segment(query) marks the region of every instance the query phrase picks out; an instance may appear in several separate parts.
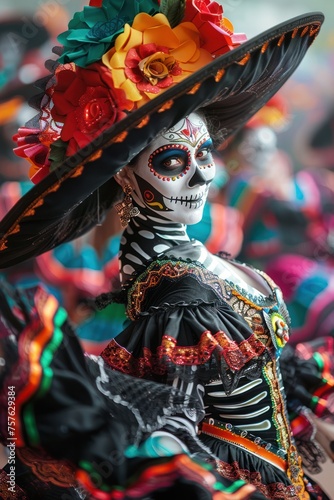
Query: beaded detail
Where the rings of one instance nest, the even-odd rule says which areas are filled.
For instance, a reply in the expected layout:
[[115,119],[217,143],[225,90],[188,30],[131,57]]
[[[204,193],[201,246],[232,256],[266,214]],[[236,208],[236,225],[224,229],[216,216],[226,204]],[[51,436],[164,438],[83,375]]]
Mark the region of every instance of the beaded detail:
[[[272,463],[285,472],[287,469],[287,460],[288,454],[285,450],[265,441],[261,437],[256,436],[229,423],[224,423],[212,418],[205,418],[200,425],[200,432],[210,435],[229,442],[232,442],[236,445],[249,450],[258,454],[263,458]],[[275,460],[274,455],[279,459]]]
[[[249,309],[260,310],[266,307],[272,307],[277,304],[278,300],[276,292],[276,288],[272,288],[272,295],[267,297],[263,296],[256,296],[236,285],[231,281],[222,279],[196,262],[186,262],[179,260],[154,260],[148,267],[134,282],[128,292],[128,307],[127,311],[128,317],[132,320],[137,319],[140,315],[147,290],[156,286],[165,278],[173,279],[177,279],[188,274],[195,276],[200,282],[204,282],[214,290],[218,297],[229,303],[230,301],[234,304],[241,301],[248,306]],[[234,295],[238,301],[231,301]]]
[[208,331],[203,332],[197,344],[193,346],[178,346],[176,339],[166,335],[163,336],[160,345],[154,353],[146,347],[143,348],[144,355],[139,358],[134,357],[131,353],[112,339],[102,353],[102,357],[109,365],[118,370],[131,375],[139,377],[144,377],[150,374],[162,375],[167,373],[168,364],[185,365],[189,366],[202,365],[210,360],[214,350],[218,349],[226,364],[233,371],[239,371],[251,360],[260,356],[264,353],[265,347],[259,339],[254,335],[238,345],[232,340],[228,336],[225,332],[221,331],[214,334]]
[[127,315],[133,321],[139,318],[147,290],[154,287],[158,286],[163,279],[167,278],[171,280],[180,278],[187,275],[193,275],[201,282],[205,283],[213,289],[218,298],[229,299],[231,291],[225,288],[223,281],[219,279],[216,275],[196,263],[184,262],[179,260],[175,261],[169,260],[155,260],[149,265],[146,271],[139,276],[130,288],[128,292],[128,302]]

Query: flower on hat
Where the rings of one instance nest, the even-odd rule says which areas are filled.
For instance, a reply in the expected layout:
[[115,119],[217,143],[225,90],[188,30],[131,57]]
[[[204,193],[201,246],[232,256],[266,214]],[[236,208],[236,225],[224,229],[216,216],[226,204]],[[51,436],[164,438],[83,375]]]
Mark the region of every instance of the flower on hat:
[[102,57],[103,63],[110,69],[115,86],[119,89],[123,89],[128,98],[136,103],[137,107],[141,106],[165,89],[170,87],[181,81],[211,61],[212,57],[210,53],[200,47],[200,34],[196,27],[193,23],[187,22],[178,24],[175,28],[171,28],[168,19],[162,14],[151,16],[142,12],[135,17],[132,26],[126,25],[123,33],[116,38],[114,47]]
[[90,0],[90,5],[74,15],[69,24],[69,30],[57,37],[64,49],[57,61],[49,65],[53,73],[49,80],[42,83],[45,96],[38,101],[41,112],[38,118],[40,128],[21,128],[16,137],[18,147],[14,150],[17,155],[28,159],[32,166],[30,172],[34,182],[39,180],[50,171],[60,165],[66,157],[94,142],[92,150],[98,149],[97,140],[101,133],[122,119],[130,112],[142,106],[165,90],[175,85],[212,61],[215,56],[228,51],[245,39],[244,35],[234,35],[232,25],[223,15],[223,9],[217,2],[208,0]]
[[52,97],[53,105],[51,112],[52,117],[57,124],[62,124],[60,134],[61,140],[68,144],[65,156],[72,155],[96,138],[106,129],[126,116],[126,112],[132,109],[133,103],[127,100],[123,91],[114,87],[110,72],[104,65],[94,63],[86,68],[82,68],[72,65],[60,68],[56,73],[57,81],[52,90]]
[[14,153],[19,157],[27,159],[31,165],[29,176],[34,183],[37,183],[48,174],[50,170],[49,149],[50,144],[59,137],[58,134],[52,131],[45,131],[41,133],[41,130],[36,128],[20,127],[18,130],[17,134],[14,135],[13,140],[17,142],[17,146],[14,150]]
[[140,12],[145,12],[152,14],[159,12],[159,6],[157,2],[153,0],[120,0],[116,1],[110,0],[104,0],[99,2],[100,6],[93,2],[93,6],[85,6],[81,12],[76,12],[69,24],[69,30],[58,36],[58,41],[64,46],[64,50],[59,60],[60,63],[65,63],[72,62],[81,67],[85,67],[99,60],[102,56],[113,44],[116,37],[123,32],[124,26],[127,23],[131,24],[135,16]]
[[216,56],[226,53],[247,40],[246,35],[241,33],[234,33],[234,28],[230,20],[223,16],[223,8],[217,1],[203,0],[190,0],[186,2],[186,7],[184,20],[193,22],[201,34],[201,47],[205,49],[213,55]]

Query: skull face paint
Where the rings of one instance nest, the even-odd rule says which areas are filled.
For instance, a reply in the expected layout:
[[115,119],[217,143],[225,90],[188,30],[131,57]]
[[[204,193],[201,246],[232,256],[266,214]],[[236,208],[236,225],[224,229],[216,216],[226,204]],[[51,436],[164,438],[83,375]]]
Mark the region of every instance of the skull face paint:
[[138,157],[133,168],[128,169],[132,176],[133,198],[141,207],[145,207],[171,221],[187,224],[195,224],[201,219],[210,184],[215,174],[215,166],[212,154],[213,144],[203,118],[198,113],[192,113],[173,127],[155,139]]

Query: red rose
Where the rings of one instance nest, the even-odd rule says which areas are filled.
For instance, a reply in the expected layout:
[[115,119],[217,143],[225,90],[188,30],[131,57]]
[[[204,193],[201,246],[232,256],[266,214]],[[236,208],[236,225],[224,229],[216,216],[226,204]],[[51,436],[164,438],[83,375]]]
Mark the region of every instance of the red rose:
[[52,118],[58,123],[64,123],[61,132],[61,139],[69,144],[65,155],[70,156],[88,144],[103,131],[122,119],[126,115],[125,111],[130,111],[133,107],[133,103],[126,98],[122,89],[115,89],[110,71],[104,66],[98,63],[94,63],[86,68],[82,68],[74,65],[61,69],[56,74],[58,80],[52,90],[52,98],[54,106],[51,110]]

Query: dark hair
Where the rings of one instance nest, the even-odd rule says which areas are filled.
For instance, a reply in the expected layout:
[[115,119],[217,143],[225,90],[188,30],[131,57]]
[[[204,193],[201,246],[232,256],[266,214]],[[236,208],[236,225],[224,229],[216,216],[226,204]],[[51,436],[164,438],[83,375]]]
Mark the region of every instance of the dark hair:
[[212,113],[206,108],[202,108],[197,111],[197,113],[201,114],[205,120],[208,130],[213,142],[215,149],[218,149],[223,143],[225,139],[224,135],[224,131],[221,127],[221,122],[217,120],[216,115]]

